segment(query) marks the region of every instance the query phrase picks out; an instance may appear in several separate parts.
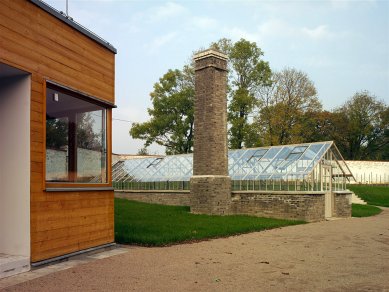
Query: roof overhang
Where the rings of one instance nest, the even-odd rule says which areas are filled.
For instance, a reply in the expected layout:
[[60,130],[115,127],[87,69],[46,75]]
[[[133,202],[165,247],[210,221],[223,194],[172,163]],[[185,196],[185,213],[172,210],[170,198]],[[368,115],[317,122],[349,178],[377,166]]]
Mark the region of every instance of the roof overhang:
[[109,50],[115,54],[117,53],[117,49],[112,45],[108,42],[80,24],[74,21],[73,19],[62,12],[62,13],[41,0],[27,0],[39,7],[45,11],[78,31],[89,38],[93,40],[102,46]]

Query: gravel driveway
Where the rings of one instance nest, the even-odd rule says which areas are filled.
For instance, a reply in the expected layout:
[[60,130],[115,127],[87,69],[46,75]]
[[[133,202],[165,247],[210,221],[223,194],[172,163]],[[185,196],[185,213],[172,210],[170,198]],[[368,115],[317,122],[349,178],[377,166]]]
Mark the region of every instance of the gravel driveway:
[[294,226],[190,244],[185,244],[159,248],[129,247],[128,252],[123,254],[81,265],[51,274],[7,288],[5,291],[186,291],[389,291],[389,209],[385,209],[380,215],[368,218],[354,218],[330,221]]

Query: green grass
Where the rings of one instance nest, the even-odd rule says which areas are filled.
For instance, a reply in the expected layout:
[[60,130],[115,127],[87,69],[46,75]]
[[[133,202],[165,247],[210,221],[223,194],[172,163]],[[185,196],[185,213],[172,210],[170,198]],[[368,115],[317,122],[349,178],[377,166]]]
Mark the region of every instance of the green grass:
[[365,201],[370,205],[389,207],[389,187],[385,186],[377,186],[357,185],[348,185],[348,189],[352,191],[358,196]]
[[304,223],[303,221],[285,220],[265,218],[261,218],[241,215],[227,216],[219,216],[197,215],[189,213],[189,207],[175,206],[168,206],[144,203],[115,198],[115,240],[119,243],[133,244],[151,246],[162,246],[180,242],[201,240],[211,238],[222,237],[280,227],[290,225],[295,225]]
[[374,206],[369,205],[353,204],[352,205],[352,216],[355,217],[367,217],[379,214],[379,213],[383,211],[379,208]]

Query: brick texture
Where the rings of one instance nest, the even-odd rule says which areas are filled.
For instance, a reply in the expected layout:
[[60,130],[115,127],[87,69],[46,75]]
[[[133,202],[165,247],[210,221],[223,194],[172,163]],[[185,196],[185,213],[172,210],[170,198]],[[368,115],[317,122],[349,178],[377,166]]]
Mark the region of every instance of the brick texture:
[[192,213],[200,214],[221,215],[227,215],[230,213],[231,197],[231,182],[230,177],[226,176],[213,176],[207,175],[205,176],[193,176],[190,181],[191,189],[190,204]]
[[[224,215],[241,214],[251,215],[261,217],[304,220],[310,222],[320,221],[325,219],[324,212],[325,205],[324,197],[325,193],[317,193],[313,194],[305,193],[296,194],[278,193],[246,192],[232,192],[232,198],[226,195],[228,191],[224,177],[215,177],[217,180],[209,184],[210,176],[192,178],[192,188],[196,188],[199,195],[195,197],[190,195],[189,191],[115,191],[115,197],[144,202],[166,205],[190,206],[193,213],[220,214]],[[343,218],[347,218],[351,216],[351,208],[350,199],[351,193],[344,192],[333,194],[334,202],[333,217]],[[210,197],[208,193],[212,194]]]
[[190,206],[189,191],[157,191],[128,191],[124,192],[120,191],[115,191],[115,197],[120,198],[137,201],[148,203],[160,204],[164,205],[185,206]]
[[196,54],[194,58],[195,64],[195,86],[194,131],[193,176],[190,183],[191,187],[190,205],[192,213],[223,215],[229,214],[229,209],[231,201],[231,181],[228,175],[227,122],[227,99],[226,95],[227,85],[227,57],[222,53],[212,50],[209,50]]
[[325,220],[324,213],[324,193],[309,194],[309,193],[300,194],[274,193],[248,192],[233,192],[232,199],[231,212],[235,214],[246,214],[261,217],[304,220],[310,222]]
[[334,196],[334,203],[333,216],[336,217],[344,218],[351,217],[351,207],[352,209],[351,198],[352,194],[347,192],[336,193],[335,191]]
[[227,144],[227,100],[226,96],[227,82],[227,60],[216,56],[211,53],[201,58],[195,58],[195,87],[194,134],[193,175],[228,175]]

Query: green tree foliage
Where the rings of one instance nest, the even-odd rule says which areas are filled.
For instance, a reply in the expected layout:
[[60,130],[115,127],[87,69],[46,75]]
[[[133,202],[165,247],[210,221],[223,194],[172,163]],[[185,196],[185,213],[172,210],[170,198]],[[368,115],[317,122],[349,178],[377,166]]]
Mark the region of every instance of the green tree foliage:
[[151,119],[143,123],[134,123],[130,130],[130,135],[134,138],[145,140],[144,146],[147,147],[154,142],[166,148],[166,154],[171,154],[188,153],[192,152],[194,119],[193,115],[194,87],[194,72],[192,66],[186,66],[181,70],[169,70],[158,82],[154,84],[154,90],[150,93],[152,104],[152,108],[147,109]]
[[388,159],[389,129],[389,109],[387,105],[379,100],[367,91],[362,91],[357,93],[343,105],[334,111],[333,123],[336,131],[341,133],[340,137],[333,137],[342,153],[346,159]]
[[340,140],[342,136],[342,132],[337,129],[337,125],[342,124],[344,118],[340,115],[329,111],[324,110],[322,111],[310,111],[305,113],[302,118],[304,131],[301,134],[301,138],[303,142],[314,142],[321,141]]
[[[304,72],[291,68],[287,68],[279,72],[272,73],[268,63],[262,60],[263,53],[256,43],[242,39],[235,43],[228,39],[222,39],[210,46],[227,54],[229,58],[228,95],[229,147],[233,149],[270,145],[334,140],[346,159],[389,159],[389,110],[387,105],[379,101],[367,91],[358,92],[342,106],[333,111],[323,111],[314,84]],[[145,140],[143,151],[154,142],[165,147],[168,154],[190,153],[193,146],[193,135],[194,71],[192,63],[181,70],[169,70],[155,85],[151,95],[152,107],[148,109],[150,120],[143,123],[134,123],[130,131],[131,137]],[[62,127],[54,124],[47,127]]]
[[235,43],[227,39],[220,39],[217,43],[213,43],[211,47],[218,49],[226,53],[229,57],[229,66],[230,70],[229,79],[229,93],[228,120],[230,124],[229,131],[229,140],[230,148],[235,149],[239,149],[243,147],[249,147],[258,145],[259,140],[253,139],[253,134],[257,134],[249,118],[253,113],[257,106],[257,100],[254,95],[261,87],[270,85],[270,81],[271,71],[268,63],[262,60],[263,53],[256,43],[242,39]]
[[[147,147],[154,142],[165,147],[168,154],[188,153],[192,151],[193,141],[193,125],[194,75],[193,64],[186,66],[181,70],[169,70],[154,86],[154,91],[150,94],[153,105],[148,111],[151,119],[144,123],[134,123],[129,134],[134,138],[145,140],[144,146]],[[259,138],[257,133],[248,120],[249,116],[255,108],[256,102],[254,93],[258,87],[269,83],[271,73],[268,63],[261,60],[263,53],[255,44],[242,39],[234,44],[228,39],[222,39],[210,46],[226,53],[229,57],[229,97],[228,118],[230,125],[230,148],[237,148],[258,145]]]
[[137,153],[137,155],[146,156],[151,154],[149,153],[147,147],[143,147],[139,149]]
[[60,149],[68,145],[68,123],[67,119],[64,118],[60,119],[53,119],[47,118],[46,123],[46,147],[49,149]]
[[[102,132],[94,129],[94,125],[96,122],[92,115],[96,115],[96,113],[90,112],[78,113],[77,116],[76,137],[77,143],[77,147],[80,148],[92,150],[96,150],[100,151],[102,146]],[[46,147],[52,149],[65,149],[65,147],[68,147],[69,123],[67,116],[66,118],[62,118],[54,119],[47,118],[46,123]]]
[[304,72],[291,68],[287,68],[272,75],[272,82],[271,86],[261,87],[257,94],[259,102],[259,115],[255,118],[255,122],[265,145],[280,145],[284,144],[305,142],[304,136],[307,132],[307,128],[312,124],[311,118],[322,111],[322,106],[317,97],[315,87],[313,83]]

